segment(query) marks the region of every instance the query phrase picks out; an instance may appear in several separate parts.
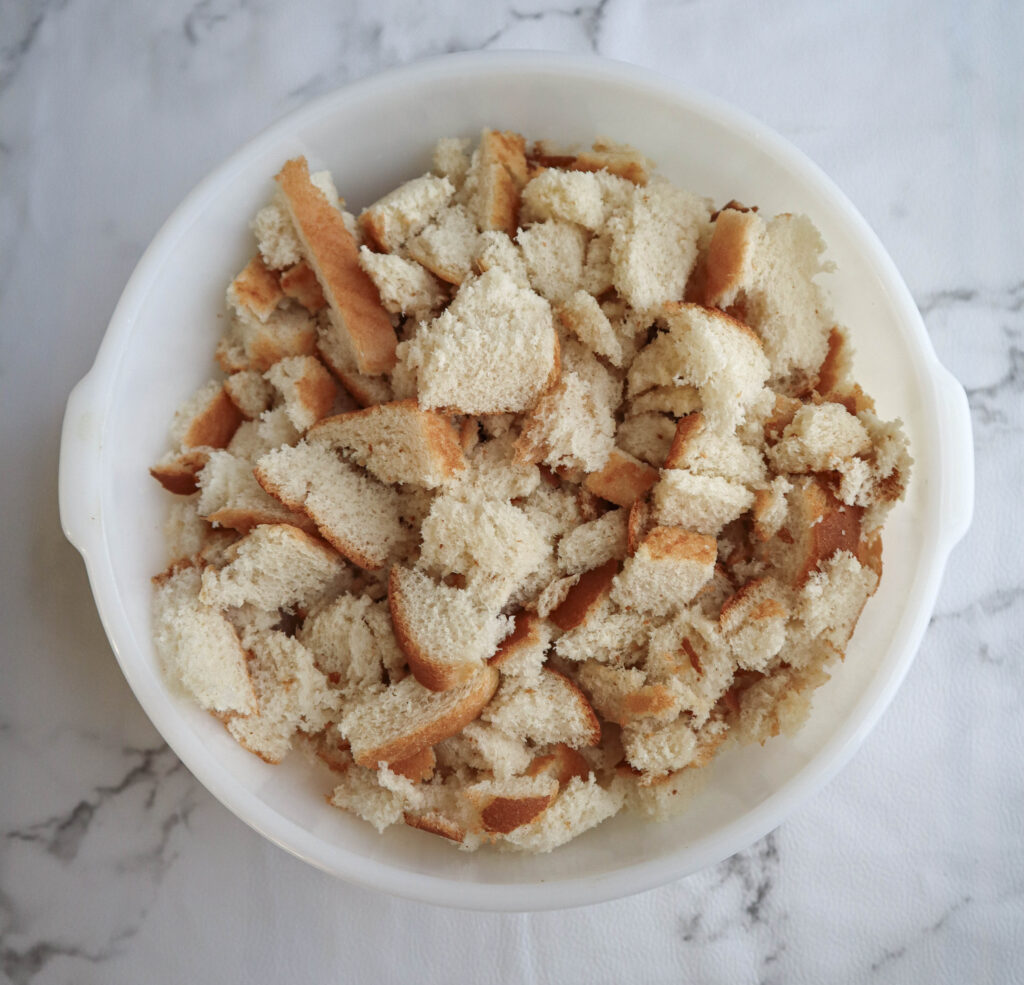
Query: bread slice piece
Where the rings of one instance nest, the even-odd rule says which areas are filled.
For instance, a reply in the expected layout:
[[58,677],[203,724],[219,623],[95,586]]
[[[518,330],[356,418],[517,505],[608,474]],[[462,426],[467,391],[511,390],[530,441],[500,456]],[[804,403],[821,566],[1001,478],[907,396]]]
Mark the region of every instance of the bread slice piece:
[[497,689],[499,672],[492,668],[485,668],[461,686],[442,692],[432,692],[410,676],[378,693],[369,695],[353,704],[341,717],[339,728],[350,744],[353,757],[358,764],[375,769],[378,764],[403,760],[456,734],[477,717]]
[[465,726],[459,733],[448,738],[438,745],[437,754],[442,767],[453,771],[466,767],[491,773],[498,779],[505,779],[522,773],[530,767],[533,759],[532,754],[524,743],[507,735],[499,729],[483,721],[476,720]]
[[719,624],[735,655],[739,667],[744,670],[767,672],[770,664],[785,645],[787,628],[790,611],[785,590],[775,579],[768,577],[750,581],[724,602],[720,611]]
[[288,524],[264,524],[256,527],[229,550],[229,562],[220,570],[209,568],[204,571],[200,598],[203,603],[218,608],[251,604],[265,610],[273,611],[300,603],[341,572],[344,564],[334,551],[317,539]]
[[334,331],[344,337],[351,347],[358,372],[369,375],[384,373],[394,367],[397,339],[389,318],[382,306],[376,288],[359,265],[357,246],[340,213],[310,181],[308,168],[304,157],[287,162],[276,177],[307,261],[316,274],[327,302],[330,321]]
[[324,309],[327,303],[315,273],[308,263],[303,260],[281,272],[280,279],[280,287],[285,296],[291,298],[296,301],[310,313],[315,314]]
[[482,604],[472,592],[439,584],[420,571],[396,565],[390,569],[388,599],[396,637],[408,660],[411,671],[419,682],[432,691],[445,691],[462,684],[483,668],[501,641],[513,629],[514,623],[509,618]]
[[481,233],[476,242],[476,250],[473,260],[475,267],[481,274],[496,268],[504,271],[520,288],[531,288],[525,260],[521,249],[504,231],[492,230]]
[[801,407],[784,430],[780,441],[768,450],[768,457],[777,472],[793,473],[820,472],[837,469],[843,461],[867,450],[871,444],[869,435],[861,422],[839,403],[823,403],[818,405],[808,404]]
[[403,362],[417,373],[420,405],[426,409],[451,409],[466,414],[518,412],[528,409],[559,375],[558,341],[549,304],[531,291],[519,288],[504,271],[492,270],[463,284],[449,308],[434,322],[421,326],[414,338],[404,345]]
[[198,490],[198,476],[206,465],[213,449],[199,447],[180,452],[169,452],[149,469],[150,474],[170,493],[187,496]]
[[447,178],[428,173],[406,182],[365,209],[359,216],[359,225],[365,236],[380,250],[387,253],[395,253],[407,239],[421,229],[447,204],[454,192],[454,187]]
[[299,433],[306,431],[322,418],[329,414],[338,396],[338,388],[332,376],[315,356],[296,356],[279,360],[264,375],[281,396],[286,415]]
[[523,611],[515,614],[515,623],[513,631],[502,640],[495,652],[487,661],[491,666],[498,667],[503,675],[529,678],[538,676],[544,663],[551,638],[550,628],[546,622],[533,613]]
[[549,615],[550,621],[562,631],[567,632],[585,623],[611,592],[612,584],[620,568],[619,559],[612,558],[596,568],[581,573],[558,606]]
[[548,220],[518,231],[516,240],[522,252],[531,286],[538,293],[553,303],[565,302],[571,298],[580,287],[586,248],[586,238],[582,229],[571,223]]
[[274,396],[274,388],[264,377],[263,373],[253,370],[243,370],[230,375],[223,383],[225,391],[245,419],[250,421],[256,419],[271,406]]
[[622,345],[609,319],[598,303],[595,297],[586,290],[578,290],[555,309],[557,316],[563,327],[570,331],[595,353],[608,359],[611,364],[618,367],[623,366],[624,356]]
[[432,489],[443,484],[467,467],[455,430],[448,419],[434,412],[421,410],[414,399],[386,403],[325,419],[311,429],[308,441],[345,449],[349,458],[386,483],[409,483]]
[[604,466],[598,471],[587,475],[584,484],[585,488],[596,495],[618,506],[629,508],[639,498],[643,497],[658,479],[658,471],[618,448],[613,448]]
[[642,541],[635,555],[626,560],[621,574],[617,576],[611,595],[612,601],[625,608],[657,614],[667,613],[688,603],[713,575],[718,548],[714,538],[675,527],[658,526],[653,528]]
[[594,520],[576,526],[561,538],[558,544],[558,557],[561,568],[566,574],[575,574],[601,566],[611,559],[625,559],[627,552],[627,531],[628,511],[624,509],[613,509]]
[[644,187],[635,189],[630,206],[609,218],[607,229],[611,236],[610,256],[616,290],[634,308],[645,311],[654,309],[667,302],[679,301],[683,297],[687,280],[697,258],[697,246],[702,227],[708,222],[710,211],[707,202],[662,180],[653,180]]
[[246,669],[246,656],[235,629],[219,610],[200,601],[201,569],[190,565],[174,568],[156,578],[153,602],[154,641],[166,674],[191,694],[202,708],[221,714],[250,714],[256,712],[256,696]]
[[767,474],[762,448],[744,444],[736,434],[718,432],[706,426],[703,413],[695,412],[678,420],[670,449],[664,460],[664,469],[685,469],[700,475],[717,477],[749,486],[766,482]]
[[538,679],[506,678],[491,702],[482,712],[482,718],[511,736],[540,745],[563,743],[575,749],[598,744],[601,736],[600,723],[582,691],[567,677],[549,667],[544,667]]
[[717,536],[723,527],[751,509],[754,503],[754,494],[741,484],[716,476],[703,475],[683,469],[664,469],[652,492],[653,517],[660,525],[681,527],[702,534]]
[[468,207],[481,230],[503,230],[510,238],[516,235],[521,191],[526,182],[528,174],[524,138],[517,133],[484,129],[473,157],[465,188],[468,193]]
[[340,708],[340,695],[331,689],[324,675],[316,668],[311,655],[297,640],[279,631],[247,632],[242,641],[251,655],[248,666],[259,708],[258,714],[232,716],[226,723],[229,733],[244,747],[269,763],[279,763],[291,748],[293,737],[298,730],[311,734],[320,733]]
[[406,242],[405,249],[409,256],[442,281],[458,286],[470,275],[478,247],[479,232],[476,223],[463,205],[457,204],[443,209],[420,231]]
[[602,227],[607,217],[602,181],[595,174],[554,168],[548,168],[529,181],[522,191],[522,207],[534,221],[553,220],[576,224],[594,232]]
[[222,448],[227,445],[242,419],[241,414],[230,399],[221,382],[212,380],[205,384],[176,410],[171,427],[171,442],[178,449],[205,448]]
[[360,567],[370,570],[382,568],[389,558],[398,556],[411,546],[413,535],[402,523],[403,497],[398,490],[382,484],[343,460],[326,444],[304,441],[293,447],[282,447],[260,458],[254,471],[261,486],[291,509],[304,511],[316,525],[320,533],[337,551]]
[[447,302],[447,292],[432,273],[416,262],[393,254],[376,253],[363,246],[359,252],[359,262],[361,267],[372,279],[379,293],[385,310],[394,314],[410,315],[418,321],[427,320],[435,316]]
[[480,781],[466,788],[466,796],[478,813],[483,830],[490,834],[506,835],[535,820],[551,805],[560,790],[556,778],[545,775],[539,775]]
[[215,356],[220,366],[227,374],[249,369],[262,373],[280,359],[291,356],[312,354],[316,349],[317,328],[308,311],[296,305],[275,308],[264,323],[248,315],[234,316],[217,346]]
[[470,166],[470,148],[472,141],[468,138],[448,138],[439,138],[436,143],[432,155],[432,171],[439,176],[447,178],[457,190],[462,186]]
[[257,255],[251,259],[246,266],[229,285],[226,296],[228,304],[240,315],[249,314],[264,323],[284,298],[278,275],[266,266],[261,256]]
[[621,423],[616,431],[615,440],[618,447],[655,468],[661,468],[670,451],[672,442],[676,432],[676,422],[669,416],[659,413],[629,414]]
[[541,397],[525,420],[520,437],[516,442],[517,458],[524,462],[542,462],[554,468],[577,468],[589,472],[597,472],[604,466],[614,447],[615,421],[610,408],[596,400],[591,390],[575,372],[566,372],[555,386]]
[[632,146],[605,138],[600,138],[594,142],[590,151],[584,151],[578,154],[569,166],[577,170],[586,171],[605,171],[640,186],[647,185],[652,167],[651,162],[638,150]]

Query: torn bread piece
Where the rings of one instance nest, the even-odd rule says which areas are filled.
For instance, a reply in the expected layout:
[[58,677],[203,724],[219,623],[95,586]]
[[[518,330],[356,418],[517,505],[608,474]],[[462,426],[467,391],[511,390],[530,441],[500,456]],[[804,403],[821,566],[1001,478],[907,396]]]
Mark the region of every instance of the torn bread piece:
[[519,230],[516,240],[524,259],[530,284],[537,293],[553,303],[568,301],[579,288],[585,258],[586,238],[582,229],[571,223],[549,220]]
[[630,508],[636,500],[644,496],[658,480],[658,471],[618,448],[613,448],[605,464],[599,471],[589,474],[586,478],[584,484],[587,489],[596,495],[618,506]]
[[395,565],[390,570],[388,600],[396,637],[417,680],[432,691],[445,691],[462,684],[483,668],[501,641],[514,627],[513,621],[480,602],[473,592],[440,584],[420,571]]
[[199,567],[188,565],[175,568],[157,577],[153,603],[154,641],[166,673],[192,695],[203,709],[222,714],[252,714],[257,710],[256,697],[246,669],[246,656],[235,629],[219,609],[200,601],[202,575]]
[[503,675],[530,678],[538,676],[546,658],[551,639],[551,630],[547,622],[535,614],[527,612],[517,612],[514,618],[514,628],[501,642],[487,662],[492,666],[499,668]]
[[350,460],[361,466],[385,483],[408,483],[433,489],[450,480],[467,467],[457,435],[448,419],[434,412],[421,410],[414,399],[387,403],[321,420],[308,434],[309,441],[345,450]]
[[714,538],[675,527],[656,526],[648,533],[633,556],[626,559],[622,572],[616,578],[611,597],[615,603],[625,608],[662,614],[686,604],[712,576],[717,553],[717,545]]
[[233,373],[243,370],[252,370],[263,373],[279,360],[286,357],[312,354],[316,350],[317,328],[308,311],[298,306],[277,307],[264,322],[246,315],[235,315],[229,322],[227,330],[218,343],[215,355],[218,363],[225,373]]
[[505,678],[493,700],[483,710],[481,717],[511,736],[539,745],[562,743],[574,749],[598,744],[601,736],[600,723],[582,691],[566,676],[548,667],[544,667],[538,679],[525,681],[515,678]]
[[242,416],[230,398],[221,382],[211,380],[205,384],[176,410],[171,426],[171,441],[176,448],[184,450],[196,448],[225,448],[242,420]]
[[296,356],[280,360],[267,371],[265,378],[280,394],[286,415],[298,432],[306,431],[331,412],[338,395],[338,387],[331,375],[319,360],[312,356]]
[[304,511],[315,524],[322,537],[341,554],[360,567],[376,571],[409,547],[414,537],[401,519],[404,504],[402,496],[398,491],[377,481],[339,458],[329,446],[304,441],[298,445],[279,448],[260,458],[254,471],[260,486],[291,509]]
[[459,285],[470,275],[477,252],[480,235],[476,224],[464,206],[458,204],[441,210],[436,216],[405,244],[405,253],[438,279],[452,285]]
[[223,385],[226,393],[245,419],[249,421],[259,418],[261,414],[270,408],[273,402],[275,393],[273,385],[265,378],[263,373],[253,370],[242,370],[229,375]]
[[368,768],[376,768],[377,764],[403,760],[459,732],[479,715],[497,689],[499,677],[498,670],[484,667],[477,675],[458,687],[442,692],[431,691],[410,676],[378,693],[370,694],[346,709],[339,722],[339,729],[349,742],[355,762]]
[[523,411],[531,407],[541,393],[557,379],[559,368],[558,341],[549,304],[531,291],[518,287],[504,271],[492,270],[463,284],[449,308],[430,324],[423,325],[411,341],[402,344],[402,361],[417,373],[420,406],[426,409],[450,409],[466,414],[486,414]]
[[556,309],[557,316],[563,327],[572,332],[597,355],[607,358],[613,366],[620,367],[624,364],[624,356],[622,344],[609,319],[594,296],[585,290],[577,290]]
[[437,315],[447,302],[447,293],[432,273],[416,262],[391,254],[371,252],[365,245],[359,252],[359,264],[371,279],[377,289],[385,310],[393,314],[409,315],[418,321],[428,320]]
[[364,210],[359,217],[359,225],[365,236],[382,252],[393,253],[412,235],[419,231],[447,204],[454,192],[454,187],[447,178],[431,174],[426,174],[405,183],[386,195]]
[[324,309],[327,303],[315,273],[308,263],[303,260],[281,272],[280,279],[280,286],[284,295],[296,301],[311,314],[315,314]]
[[754,505],[754,494],[741,484],[716,476],[703,475],[683,469],[664,469],[652,492],[653,518],[660,525],[680,527],[716,537],[723,527],[749,510]]
[[526,182],[528,174],[524,137],[512,132],[486,129],[482,132],[478,146],[473,155],[464,190],[467,194],[467,205],[481,230],[502,230],[511,238],[516,234],[521,191]]
[[285,297],[278,275],[265,264],[261,256],[257,255],[251,259],[246,266],[229,285],[226,296],[227,302],[239,315],[249,314],[264,323]]
[[327,302],[331,327],[350,344],[358,372],[371,376],[390,370],[395,362],[396,335],[375,286],[359,265],[357,246],[340,213],[311,182],[305,158],[288,161],[276,177],[303,249],[304,257],[316,274]]

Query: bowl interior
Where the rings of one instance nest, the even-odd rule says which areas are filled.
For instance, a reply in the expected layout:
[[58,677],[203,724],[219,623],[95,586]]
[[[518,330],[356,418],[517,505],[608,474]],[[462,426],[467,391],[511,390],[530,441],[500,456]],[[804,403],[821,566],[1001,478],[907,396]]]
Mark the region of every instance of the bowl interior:
[[[102,353],[109,381],[102,451],[102,556],[89,559],[96,583],[109,571],[110,585],[96,594],[120,662],[148,713],[190,770],[243,819],[300,856],[354,881],[437,902],[501,908],[564,905],[615,896],[666,881],[723,857],[774,826],[799,796],[831,774],[866,731],[910,662],[907,645],[921,603],[920,570],[929,559],[937,513],[928,478],[939,467],[925,344],[894,295],[893,275],[866,229],[815,170],[757,127],[701,99],[687,97],[625,72],[589,63],[496,58],[434,63],[363,84],[321,100],[265,133],[211,176],[184,204],[148,252],[115,318]],[[330,773],[294,755],[281,767],[268,767],[233,744],[219,723],[165,689],[150,640],[150,576],[165,564],[161,531],[168,498],[144,472],[165,450],[170,417],[180,401],[214,373],[213,350],[221,330],[224,288],[255,248],[246,223],[273,192],[272,176],[287,158],[304,153],[313,168],[328,167],[350,208],[356,211],[393,186],[428,169],[432,144],[439,135],[474,136],[484,125],[519,130],[529,137],[587,144],[598,134],[633,143],[653,158],[668,178],[721,204],[734,197],[765,212],[805,211],[821,230],[838,269],[826,279],[839,321],[850,328],[856,350],[856,377],[876,399],[882,416],[904,419],[917,465],[907,500],[892,514],[885,538],[885,573],[880,592],[869,602],[844,664],[816,695],[811,720],[798,736],[724,754],[688,814],[662,825],[620,816],[546,858],[457,852],[429,835],[398,828],[379,836],[368,826],[325,805]]]

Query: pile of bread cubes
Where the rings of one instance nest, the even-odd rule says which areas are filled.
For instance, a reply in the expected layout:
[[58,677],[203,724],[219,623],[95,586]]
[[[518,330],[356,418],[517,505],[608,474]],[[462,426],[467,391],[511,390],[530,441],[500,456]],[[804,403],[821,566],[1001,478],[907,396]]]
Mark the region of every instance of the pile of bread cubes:
[[331,803],[383,829],[400,822],[471,849],[485,845],[548,852],[625,808],[659,819],[684,810],[723,742],[759,742],[799,727],[880,579],[882,519],[904,492],[911,463],[899,422],[884,422],[850,374],[850,349],[819,285],[824,245],[809,219],[788,213],[768,219],[735,201],[721,207],[667,182],[637,150],[602,139],[582,153],[532,143],[515,133],[485,130],[478,140],[441,139],[431,167],[353,217],[326,172],[311,173],[302,157],[283,164],[272,201],[251,222],[259,250],[227,289],[228,315],[215,355],[224,375],[201,388],[174,416],[171,451],[150,471],[173,495],[167,525],[170,566],[155,578],[154,636],[166,672],[251,752],[274,764],[298,747],[316,753],[333,769]]

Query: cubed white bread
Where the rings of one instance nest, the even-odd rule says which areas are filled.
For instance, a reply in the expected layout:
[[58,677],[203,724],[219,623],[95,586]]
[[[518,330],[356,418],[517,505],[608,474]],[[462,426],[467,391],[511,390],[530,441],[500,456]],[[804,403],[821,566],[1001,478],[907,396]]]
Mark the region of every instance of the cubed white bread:
[[618,789],[604,789],[594,777],[585,780],[575,776],[549,807],[530,823],[519,827],[502,837],[502,846],[534,853],[546,853],[577,837],[617,813],[623,802],[623,795]]
[[488,660],[490,665],[499,668],[503,676],[513,676],[523,678],[534,678],[538,676],[547,656],[547,652],[551,641],[551,629],[548,623],[534,614],[523,611],[515,614],[513,631],[502,640],[495,652]]
[[197,512],[199,497],[197,493],[185,496],[177,496],[169,502],[163,526],[164,540],[169,561],[174,562],[193,557],[200,551],[211,532],[210,526]]
[[559,364],[558,341],[549,304],[531,291],[520,288],[503,271],[492,270],[463,284],[449,308],[435,321],[422,327],[404,347],[403,360],[417,372],[420,405],[426,409],[448,408],[467,414],[518,412],[528,409],[558,376]]
[[716,476],[701,475],[682,469],[664,469],[652,492],[653,515],[656,522],[662,525],[680,527],[715,537],[724,526],[751,509],[754,503],[754,494],[741,484]]
[[554,652],[563,659],[579,662],[591,659],[606,662],[632,659],[641,654],[647,642],[647,629],[633,612],[613,611],[610,603],[604,602],[583,624],[560,637],[554,645]]
[[817,230],[806,216],[783,214],[767,222],[754,212],[741,213],[726,209],[719,214],[708,252],[706,302],[719,308],[739,304],[743,319],[759,333],[771,366],[772,387],[795,393],[814,386],[827,353],[832,317],[824,295],[814,278],[828,267],[820,262],[824,245]]
[[269,369],[265,376],[279,394],[286,414],[297,431],[304,432],[329,413],[333,407],[338,394],[338,387],[330,373],[315,356],[295,356],[280,360]]
[[545,666],[538,678],[524,681],[518,678],[506,677],[491,701],[483,711],[481,717],[511,736],[538,745],[563,743],[572,748],[595,745],[600,741],[601,733],[600,723],[582,691],[566,676]]
[[666,469],[685,469],[701,475],[718,477],[749,486],[763,484],[768,476],[761,447],[744,444],[736,434],[718,432],[706,426],[703,414],[698,411],[680,418],[676,424],[672,443],[663,464]]
[[651,161],[637,149],[627,144],[615,141],[607,137],[600,137],[594,141],[591,150],[578,153],[572,164],[573,168],[585,171],[607,172],[611,176],[620,178],[639,186],[646,185],[654,166]]
[[359,225],[365,237],[383,252],[393,253],[398,250],[407,239],[421,229],[449,202],[456,189],[447,178],[431,174],[426,174],[406,182],[365,209],[359,216]]
[[171,440],[175,449],[206,448],[222,448],[226,446],[242,420],[242,416],[229,397],[220,381],[211,380],[202,386],[175,411],[171,428]]
[[[279,189],[269,204],[258,211],[250,225],[256,238],[261,256],[269,268],[279,270],[303,261],[302,247],[288,213],[286,204]],[[339,209],[342,205],[329,171],[318,171],[310,175],[311,182],[326,198],[334,208]]]
[[474,592],[448,586],[415,569],[395,565],[390,570],[388,600],[396,637],[417,680],[432,691],[446,691],[463,684],[483,668],[502,640],[515,626],[513,620],[482,602]]
[[221,714],[230,713],[250,714],[256,712],[256,695],[246,669],[246,656],[233,626],[218,609],[200,601],[201,573],[199,567],[183,566],[173,569],[157,578],[153,602],[153,632],[155,645],[166,675],[192,695],[202,708]]
[[271,407],[274,397],[274,388],[264,377],[263,373],[253,370],[243,370],[232,374],[223,382],[225,392],[246,420],[254,420]]
[[381,303],[376,287],[359,265],[357,244],[345,224],[341,214],[311,182],[305,158],[288,161],[276,177],[303,249],[304,257],[316,274],[328,305],[327,311],[330,324],[352,347],[358,372],[369,375],[379,374],[391,370],[395,361],[396,336],[390,320]]
[[265,489],[291,509],[304,511],[316,525],[320,533],[337,551],[360,567],[373,570],[383,567],[389,558],[400,556],[413,545],[415,535],[402,524],[403,498],[399,491],[379,482],[352,465],[342,461],[328,445],[304,441],[295,446],[276,449],[259,459],[255,471],[256,478]]
[[[334,325],[329,319],[322,319],[316,334],[316,351],[358,406],[364,407],[387,402],[393,399],[393,389],[388,376],[361,373],[358,369],[354,349],[346,336],[336,330]],[[400,367],[396,364],[392,373],[398,378]]]
[[523,254],[530,283],[535,291],[552,302],[564,302],[573,296],[579,288],[583,268],[587,238],[581,228],[571,223],[548,220],[518,231],[516,240]]
[[753,531],[755,539],[762,542],[770,540],[778,533],[786,519],[788,512],[788,495],[792,488],[792,484],[785,476],[776,476],[766,487],[754,490],[753,521],[754,519]]
[[421,528],[422,543],[421,563],[441,574],[457,573],[465,576],[480,598],[491,604],[502,605],[515,586],[539,566],[551,552],[551,547],[523,510],[506,502],[489,499],[482,493],[469,490],[457,490],[436,496]]
[[613,239],[610,232],[603,230],[590,238],[587,246],[580,281],[580,289],[595,297],[599,297],[614,289],[615,270],[612,263],[611,252]]
[[558,541],[558,560],[563,571],[567,574],[576,574],[599,566],[611,559],[625,559],[627,551],[627,534],[628,509],[613,509],[594,520],[576,526]]
[[562,580],[571,582],[556,606],[550,606],[548,612],[542,612],[538,603],[538,613],[547,616],[552,624],[564,633],[577,628],[604,611],[603,604],[610,594],[613,582],[621,566],[617,559],[612,559],[597,567]]
[[405,660],[395,637],[387,604],[382,601],[374,602],[368,596],[345,593],[307,615],[295,636],[314,656],[317,666],[340,689],[352,694],[374,689],[385,681],[385,676],[397,671],[400,677]]
[[326,307],[326,300],[315,273],[308,263],[303,260],[281,272],[280,279],[281,289],[285,296],[296,301],[311,314],[315,314]]
[[178,496],[188,496],[196,492],[198,485],[198,476],[209,460],[210,456],[216,449],[204,447],[195,447],[182,451],[169,451],[156,462],[149,470],[150,474],[169,492]]
[[441,138],[436,142],[432,156],[432,171],[440,177],[448,179],[456,189],[460,188],[464,181],[470,165],[470,150],[472,142],[469,138],[448,138]]
[[[603,719],[624,726],[640,720],[664,724],[676,718],[680,710],[679,699],[666,683],[648,683],[646,675],[640,668],[616,666],[590,660],[582,663],[577,672],[577,680]],[[634,763],[637,769],[646,768]]]
[[615,366],[619,367],[623,365],[623,351],[621,342],[610,321],[593,295],[584,290],[577,290],[556,309],[557,317],[564,328],[571,332],[596,354],[605,357]]
[[420,231],[409,239],[404,248],[409,257],[442,281],[454,285],[460,285],[471,273],[478,248],[479,231],[475,222],[463,205],[457,204],[443,209]]
[[282,404],[264,411],[255,420],[243,422],[236,431],[226,450],[237,458],[246,460],[251,467],[259,457],[278,447],[297,443],[302,436],[290,419],[286,409]]
[[386,483],[408,483],[429,488],[441,485],[465,469],[465,460],[455,431],[448,419],[433,412],[420,410],[414,399],[382,404],[325,419],[310,431],[308,439],[311,443],[324,444],[336,449],[344,449],[347,457]]
[[681,716],[667,723],[644,719],[627,724],[622,730],[622,741],[627,760],[632,767],[644,774],[645,779],[661,777],[690,765],[696,757],[698,750],[697,734],[689,716]]
[[615,433],[615,443],[619,448],[652,466],[660,469],[669,453],[676,431],[676,423],[674,419],[662,413],[630,414],[620,423]]
[[692,716],[694,728],[701,728],[709,719],[719,701],[732,684],[736,669],[736,661],[732,649],[724,638],[717,623],[692,607],[681,612],[671,621],[651,631],[644,667],[650,681],[668,684],[677,696],[682,710]]
[[865,603],[878,586],[878,575],[848,551],[839,551],[821,563],[819,569],[811,573],[797,598],[793,615],[799,622],[802,633],[824,640],[840,655],[844,653]]
[[447,292],[434,275],[419,263],[394,254],[376,253],[363,246],[359,252],[359,262],[361,267],[370,277],[378,291],[385,310],[393,314],[409,315],[419,321],[431,319],[443,308],[448,299]]
[[526,462],[543,462],[553,468],[575,468],[590,472],[597,472],[605,465],[614,446],[615,420],[607,406],[598,402],[590,389],[576,373],[567,372],[553,389],[541,396],[525,421],[516,446],[519,459]]
[[568,335],[560,338],[560,362],[563,373],[575,373],[589,389],[596,404],[614,415],[617,411],[622,400],[623,382],[619,376],[605,365],[590,349],[573,337]]
[[584,486],[592,493],[618,506],[630,508],[636,500],[644,496],[658,479],[658,471],[618,448],[613,448],[604,466],[598,471],[590,474],[585,478]]
[[797,411],[792,420],[784,429],[781,440],[768,449],[768,457],[776,471],[782,473],[822,472],[837,468],[843,461],[869,449],[871,442],[867,431],[859,420],[838,403],[823,403],[818,405],[806,404]]
[[287,507],[267,494],[256,480],[251,461],[237,456],[228,451],[216,451],[211,453],[206,464],[198,474],[199,500],[197,506],[198,513],[211,523],[245,532],[258,524],[290,523],[305,527],[310,526],[303,514]]
[[721,604],[719,623],[723,636],[733,649],[739,669],[765,673],[785,644],[789,615],[788,594],[782,585],[770,577],[750,581]]
[[354,815],[371,824],[378,832],[382,832],[392,825],[401,822],[405,814],[413,807],[404,791],[397,791],[380,785],[378,772],[372,768],[365,768],[350,761],[336,778],[338,782],[329,798],[331,805]]
[[317,342],[317,327],[309,312],[297,304],[276,308],[264,322],[245,314],[232,316],[227,328],[217,345],[215,356],[220,367],[228,374],[248,369],[263,373],[278,360],[289,356],[308,355],[315,351]]
[[622,572],[616,578],[611,597],[615,604],[637,611],[665,614],[688,603],[712,576],[717,554],[717,546],[714,538],[676,527],[656,526],[646,536],[633,556],[626,559]]
[[596,231],[604,224],[607,214],[602,183],[597,174],[548,168],[531,179],[524,188],[522,194],[522,206],[535,221],[553,220],[577,224],[591,231]]
[[465,796],[478,815],[481,828],[490,836],[506,835],[534,821],[551,805],[558,793],[558,782],[554,777],[543,775],[493,779],[485,779],[467,786]]
[[635,189],[629,206],[611,217],[606,225],[612,239],[610,253],[616,291],[633,307],[642,310],[651,310],[665,303],[682,299],[689,276],[697,257],[697,243],[702,227],[709,221],[710,211],[707,201],[673,186],[666,181],[657,179]]
[[517,228],[521,191],[527,180],[528,169],[525,153],[525,139],[515,132],[485,129],[473,154],[463,191],[468,209],[481,230],[501,230],[514,238]]
[[522,251],[505,231],[491,230],[480,234],[476,244],[476,252],[474,258],[474,266],[482,273],[496,268],[504,271],[520,288],[530,288],[530,281]]
[[500,436],[478,443],[466,457],[467,468],[458,474],[453,481],[452,491],[467,490],[459,495],[470,496],[470,489],[495,500],[509,500],[529,497],[538,487],[541,482],[540,470],[536,465],[517,461],[515,445],[518,432],[508,431]]
[[254,256],[231,283],[226,291],[226,301],[240,316],[248,314],[262,322],[266,321],[284,298],[284,294],[277,273],[267,267],[260,255]]
[[220,569],[209,568],[204,571],[201,599],[204,603],[221,609],[248,603],[265,610],[287,608],[302,602],[342,571],[343,562],[334,551],[320,540],[288,524],[262,524],[254,528],[229,549],[229,562]]
[[739,711],[730,725],[731,734],[742,743],[764,742],[780,734],[794,735],[805,722],[811,710],[813,692],[828,680],[829,675],[820,665],[814,665],[800,670],[782,665],[767,677],[757,681],[738,695]]
[[259,710],[254,714],[233,716],[226,724],[229,733],[244,747],[269,763],[279,763],[290,749],[297,730],[312,735],[323,730],[339,710],[342,699],[316,667],[310,652],[295,639],[279,631],[246,632],[243,642],[250,655],[248,670],[256,693]]
[[369,695],[347,708],[339,723],[340,730],[349,742],[355,762],[371,769],[381,763],[403,760],[458,733],[470,722],[477,718],[498,687],[499,674],[495,668],[485,668],[463,685],[443,692],[432,692],[410,676],[378,693]]
[[469,723],[456,735],[450,737],[439,743],[436,752],[441,767],[455,769],[461,766],[492,773],[497,779],[503,779],[523,773],[531,765],[533,754],[521,740],[513,738],[491,724],[478,720]]

